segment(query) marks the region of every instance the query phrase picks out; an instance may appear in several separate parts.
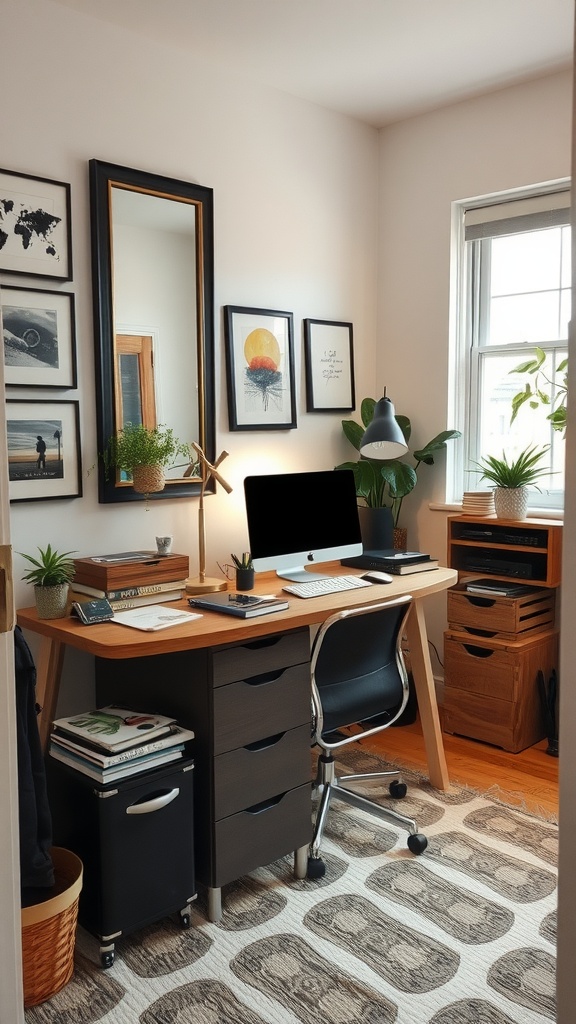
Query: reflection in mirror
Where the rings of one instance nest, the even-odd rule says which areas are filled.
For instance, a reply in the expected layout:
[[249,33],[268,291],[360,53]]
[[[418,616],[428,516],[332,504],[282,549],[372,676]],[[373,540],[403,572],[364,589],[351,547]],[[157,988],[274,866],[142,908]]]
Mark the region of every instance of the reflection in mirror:
[[[109,437],[128,422],[171,427],[178,438],[187,442],[196,441],[214,456],[213,303],[213,239],[212,189],[92,160],[90,166],[95,308],[100,398],[98,429],[99,451],[103,451]],[[190,495],[201,491],[197,476],[192,483],[183,465],[167,471],[167,487],[156,498]],[[107,480],[102,470],[99,479],[100,502],[138,500],[128,477]]]

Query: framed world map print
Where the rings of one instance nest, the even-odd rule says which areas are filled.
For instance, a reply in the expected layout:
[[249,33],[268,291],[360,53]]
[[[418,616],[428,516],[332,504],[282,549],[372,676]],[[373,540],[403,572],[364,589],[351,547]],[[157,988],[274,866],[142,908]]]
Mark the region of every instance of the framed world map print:
[[56,279],[64,281],[72,280],[70,184],[0,169],[0,271]]

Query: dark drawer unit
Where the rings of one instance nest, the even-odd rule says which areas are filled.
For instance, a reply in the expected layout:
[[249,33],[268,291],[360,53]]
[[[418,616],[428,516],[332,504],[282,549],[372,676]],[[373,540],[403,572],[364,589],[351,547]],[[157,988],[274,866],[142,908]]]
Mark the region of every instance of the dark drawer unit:
[[189,758],[104,786],[48,756],[46,760],[47,779],[55,842],[75,852],[83,861],[84,873],[79,908],[79,922],[101,939],[102,966],[110,966],[114,957],[114,939],[178,910],[183,926],[188,926],[190,918],[189,904],[195,896],[193,825],[193,794],[194,764]]
[[[307,845],[311,837],[310,787],[311,775],[310,742],[311,697],[310,692],[310,639],[307,627],[206,650],[190,651],[114,662],[96,659],[96,691],[98,704],[126,701],[136,702],[141,710],[162,710],[194,730],[196,871],[198,880],[213,893],[245,873]],[[212,919],[218,919],[219,892],[212,902]]]

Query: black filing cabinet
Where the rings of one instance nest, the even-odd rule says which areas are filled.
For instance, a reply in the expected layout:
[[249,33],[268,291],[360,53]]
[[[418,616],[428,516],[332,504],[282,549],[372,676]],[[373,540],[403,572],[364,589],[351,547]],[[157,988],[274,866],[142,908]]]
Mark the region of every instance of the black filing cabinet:
[[219,920],[221,887],[259,867],[307,846],[311,838],[311,756],[310,638],[307,627],[209,648],[125,660],[96,660],[96,690],[98,705],[127,701],[145,711],[157,710],[174,716],[181,724],[194,729],[196,870],[198,882],[208,888],[208,915],[211,920]]
[[182,927],[190,924],[190,903],[195,897],[193,822],[193,792],[194,762],[188,757],[104,786],[48,756],[46,760],[49,797],[53,822],[54,843],[74,851],[83,861],[84,873],[79,909],[79,922],[100,939],[102,966],[111,966],[114,958],[114,939],[179,910]]

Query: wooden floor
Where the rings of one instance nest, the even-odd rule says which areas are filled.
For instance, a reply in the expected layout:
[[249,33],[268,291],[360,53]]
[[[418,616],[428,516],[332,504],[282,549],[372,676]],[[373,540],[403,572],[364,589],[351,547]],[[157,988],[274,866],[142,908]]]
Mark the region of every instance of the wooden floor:
[[[461,737],[443,733],[443,740],[451,783],[467,785],[481,793],[496,787],[496,795],[506,803],[523,808],[545,817],[556,818],[558,811],[558,759],[546,754],[547,742],[543,741],[535,746],[516,754],[506,752],[499,748]],[[419,721],[413,724],[400,727],[392,727],[363,743],[378,752],[383,758],[426,773],[427,764]]]

